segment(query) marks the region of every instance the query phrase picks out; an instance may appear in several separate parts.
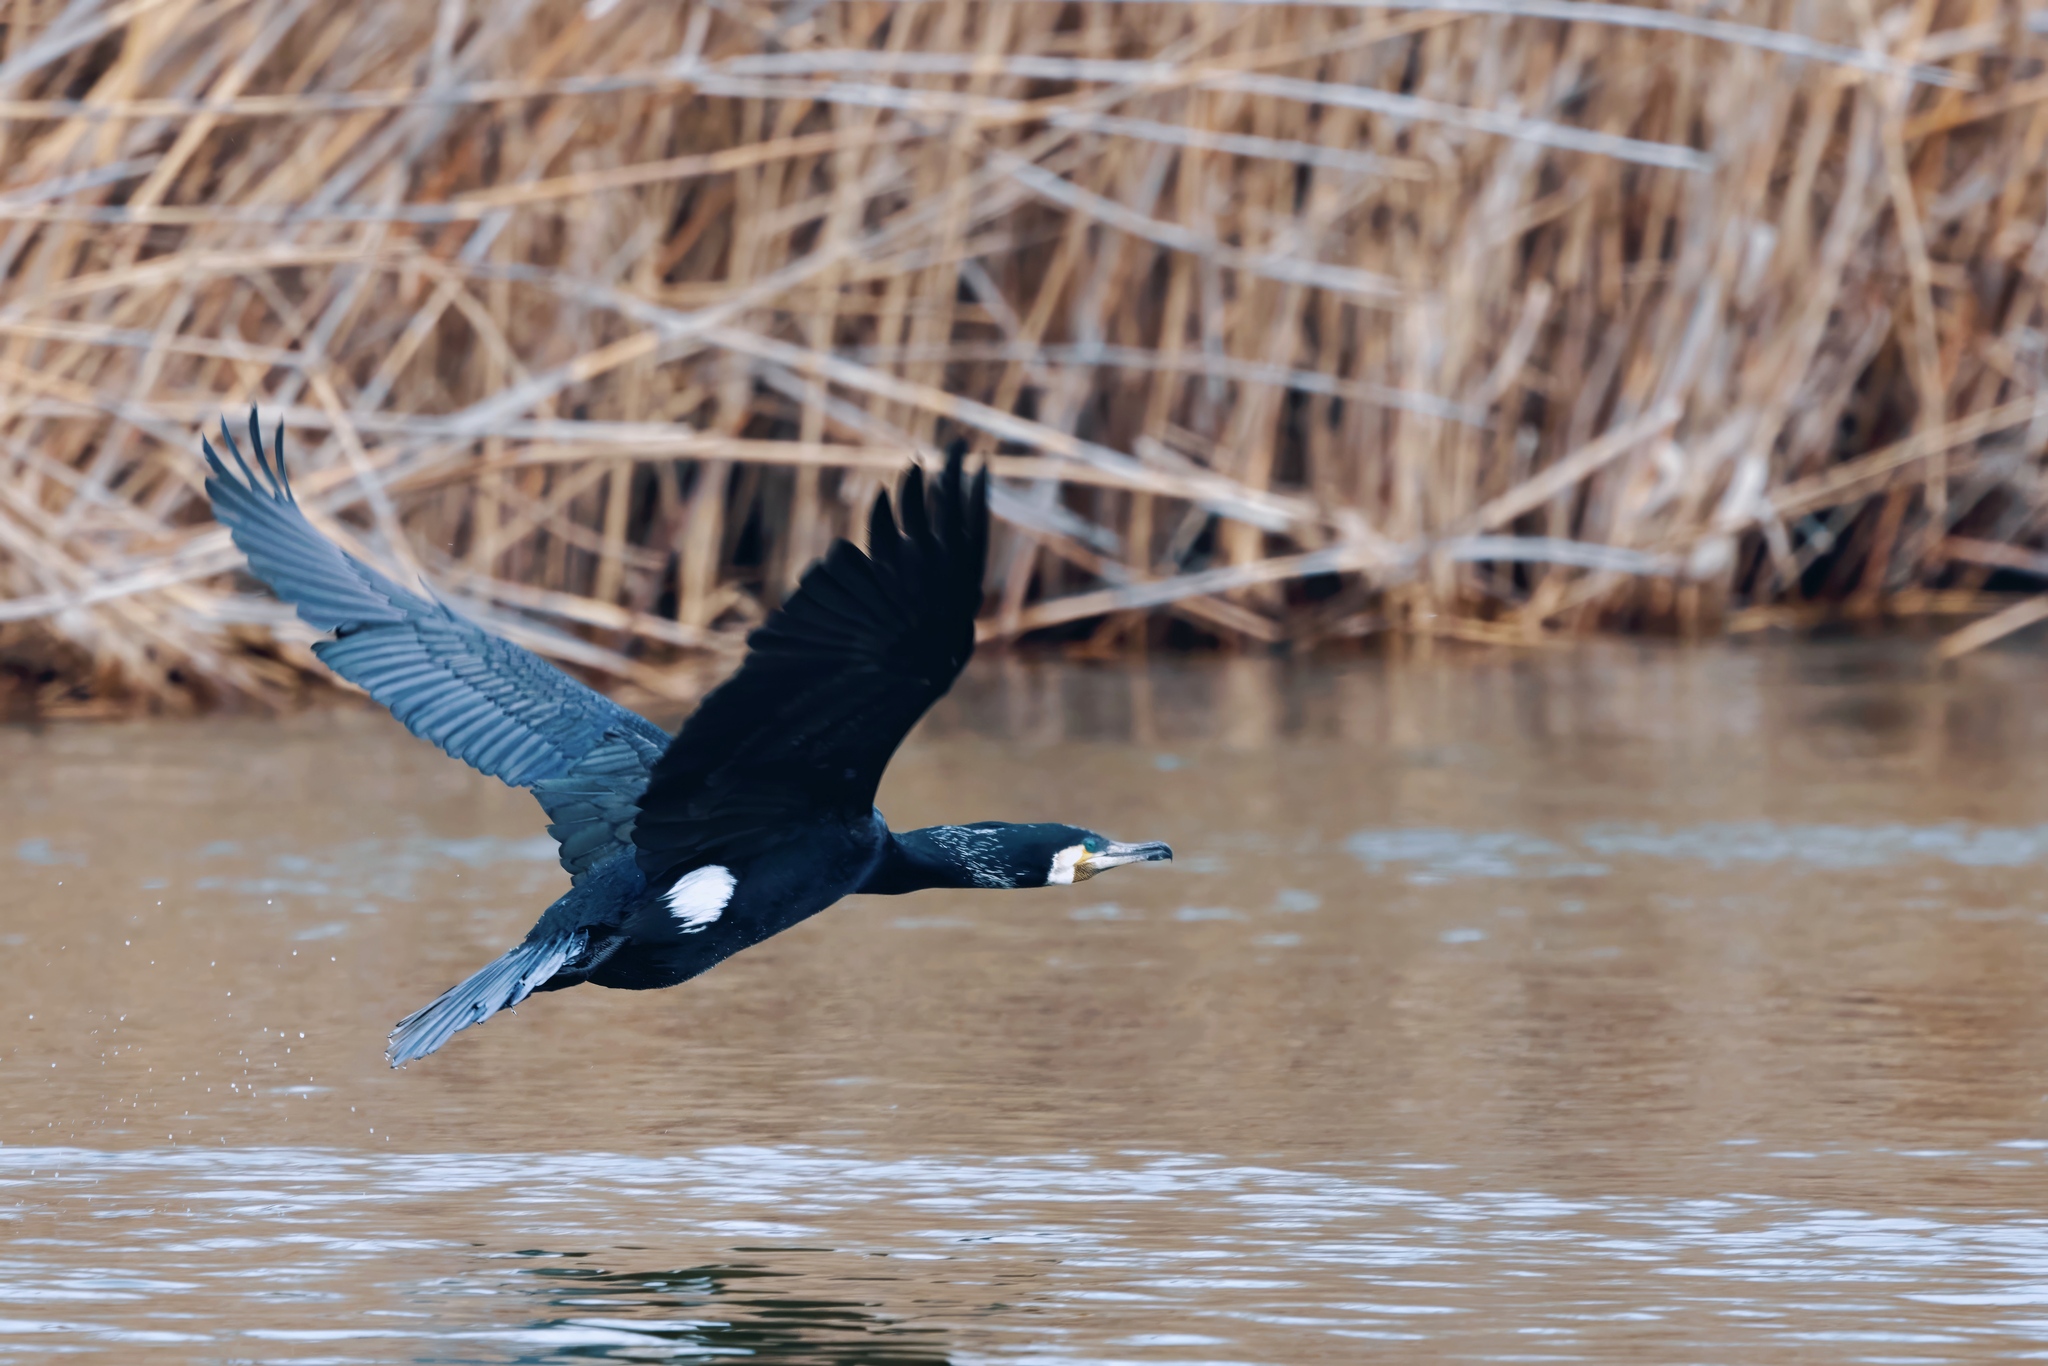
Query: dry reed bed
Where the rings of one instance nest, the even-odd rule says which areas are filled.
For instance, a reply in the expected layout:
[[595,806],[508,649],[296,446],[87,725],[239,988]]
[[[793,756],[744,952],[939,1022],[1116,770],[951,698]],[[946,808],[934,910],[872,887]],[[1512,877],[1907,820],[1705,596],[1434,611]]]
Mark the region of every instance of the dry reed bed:
[[1564,0],[1296,4],[997,0],[591,1],[13,0],[0,21],[0,658],[57,709],[83,695],[175,703],[221,690],[275,698],[300,684],[306,635],[244,579],[200,495],[195,426],[257,400],[288,422],[308,512],[389,573],[422,573],[454,602],[556,659],[660,693],[694,688],[689,658],[728,649],[876,489],[959,430],[996,457],[1002,537],[991,573],[990,636],[1061,627],[1104,649],[1159,636],[1171,616],[1224,640],[1266,643],[1394,632],[1524,642],[1598,628],[1710,629],[1848,612],[1997,610],[1958,649],[2048,614],[2043,599],[1984,591],[2038,577],[2048,377],[2048,42],[2008,0],[1639,8]]

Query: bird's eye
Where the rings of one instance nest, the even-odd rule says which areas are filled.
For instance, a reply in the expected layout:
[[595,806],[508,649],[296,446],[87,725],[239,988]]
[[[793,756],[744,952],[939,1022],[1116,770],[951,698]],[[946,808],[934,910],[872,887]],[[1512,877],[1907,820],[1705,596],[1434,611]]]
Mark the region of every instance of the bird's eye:
[[1083,849],[1092,854],[1102,852],[1106,843],[1098,837],[1089,837],[1083,840]]

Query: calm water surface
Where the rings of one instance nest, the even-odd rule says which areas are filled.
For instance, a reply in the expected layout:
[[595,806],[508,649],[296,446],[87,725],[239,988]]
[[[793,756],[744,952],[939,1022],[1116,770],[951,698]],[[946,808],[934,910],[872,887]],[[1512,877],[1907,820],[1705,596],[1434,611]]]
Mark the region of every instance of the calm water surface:
[[1956,1362],[2048,1355],[2048,658],[2004,653],[1940,674],[1912,648],[1858,644],[1291,667],[1258,660],[1093,669],[991,664],[975,673],[900,755],[882,794],[891,821],[1058,818],[1176,846],[1180,860],[1058,890],[856,899],[674,991],[542,996],[398,1074],[379,1057],[390,1023],[514,941],[564,883],[530,798],[468,773],[370,710],[0,733],[0,1355],[178,1362],[756,1361],[773,1363]]

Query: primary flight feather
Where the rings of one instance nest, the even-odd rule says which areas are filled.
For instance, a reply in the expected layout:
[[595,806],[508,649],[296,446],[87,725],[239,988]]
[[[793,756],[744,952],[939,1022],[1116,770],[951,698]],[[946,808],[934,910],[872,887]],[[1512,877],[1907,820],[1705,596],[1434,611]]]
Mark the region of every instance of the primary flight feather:
[[873,505],[866,552],[842,539],[805,572],[796,591],[751,634],[742,667],[706,697],[672,740],[658,727],[435,601],[391,582],[322,537],[300,513],[285,466],[282,424],[267,449],[254,410],[247,425],[253,464],[222,422],[227,461],[205,440],[208,497],[254,573],[328,638],[313,647],[326,666],[367,692],[413,732],[482,772],[535,793],[573,883],[517,946],[396,1025],[386,1053],[394,1067],[427,1055],[457,1032],[539,992],[579,983],[640,990],[676,985],[855,892],[894,894],[939,887],[1023,887],[1076,882],[1121,864],[1171,858],[1165,844],[1121,844],[1076,826],[982,822],[891,833],[873,803],[886,764],[911,727],[950,687],[971,655],[990,538],[986,468],[969,479],[958,442],[932,488],[913,466],[894,510],[886,492]]

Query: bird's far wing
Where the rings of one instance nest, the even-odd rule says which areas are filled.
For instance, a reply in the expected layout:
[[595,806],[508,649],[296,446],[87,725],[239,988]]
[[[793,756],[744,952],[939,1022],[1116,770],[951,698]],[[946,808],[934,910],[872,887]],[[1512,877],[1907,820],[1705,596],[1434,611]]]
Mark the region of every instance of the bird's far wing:
[[910,728],[952,684],[973,650],[989,541],[987,471],[964,477],[965,443],[956,443],[929,498],[921,470],[913,466],[902,485],[900,526],[884,492],[873,506],[866,554],[843,539],[805,573],[796,592],[749,637],[749,653],[738,671],[706,697],[654,767],[632,835],[643,871],[652,879],[716,858],[743,857],[800,817],[839,814],[858,818],[870,811],[884,767]]
[[487,775],[533,790],[550,817],[564,866],[574,875],[629,840],[637,796],[668,738],[660,728],[577,682],[533,654],[470,623],[440,604],[402,588],[346,553],[314,529],[298,508],[285,467],[282,423],[267,454],[253,409],[248,424],[255,458],[253,471],[223,421],[221,431],[234,471],[203,441],[211,473],[205,485],[218,520],[227,527],[253,572],[315,628],[335,635],[313,649],[334,672],[361,687],[415,733]]

